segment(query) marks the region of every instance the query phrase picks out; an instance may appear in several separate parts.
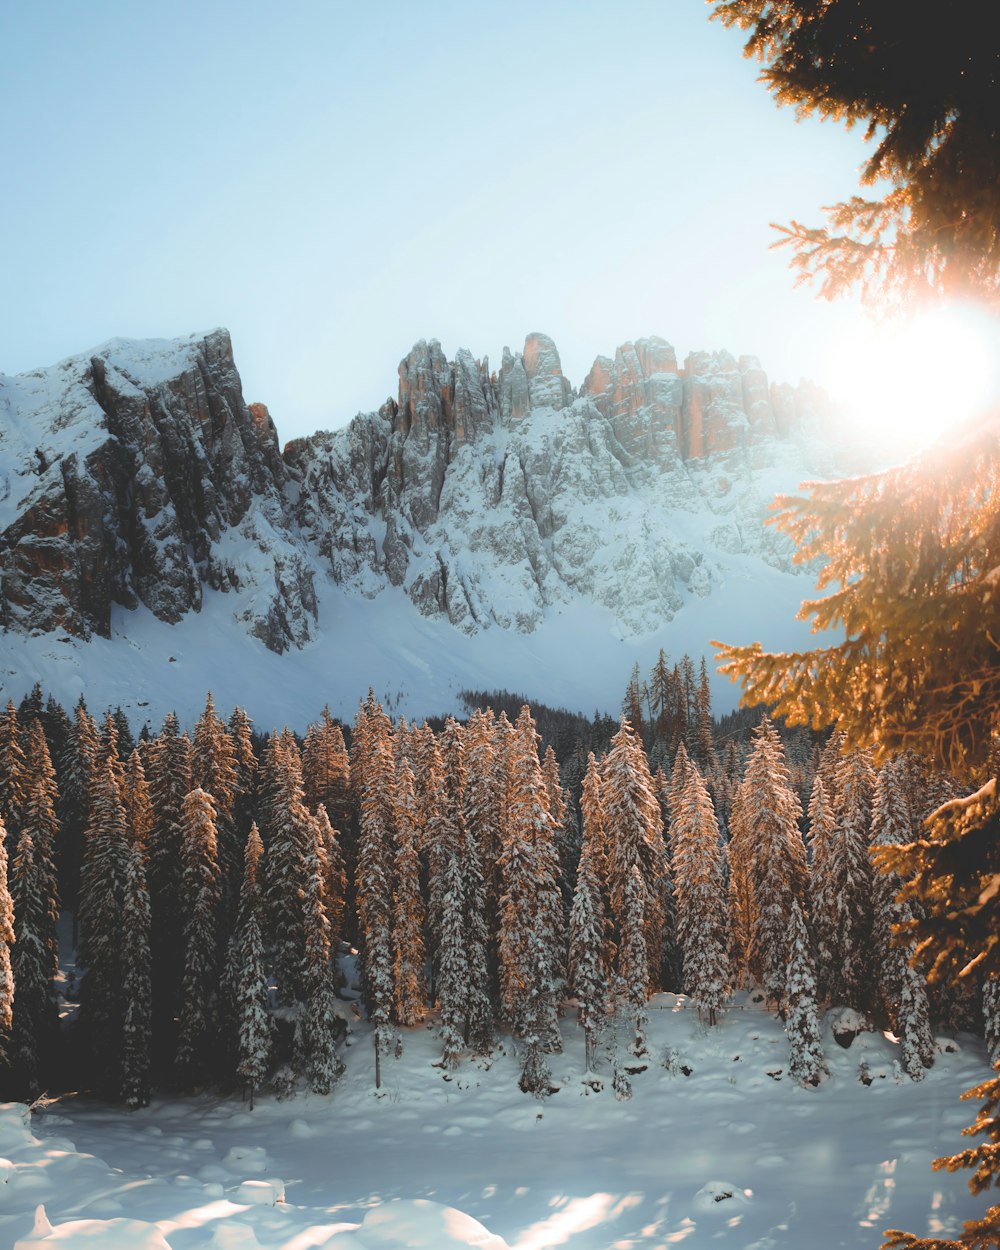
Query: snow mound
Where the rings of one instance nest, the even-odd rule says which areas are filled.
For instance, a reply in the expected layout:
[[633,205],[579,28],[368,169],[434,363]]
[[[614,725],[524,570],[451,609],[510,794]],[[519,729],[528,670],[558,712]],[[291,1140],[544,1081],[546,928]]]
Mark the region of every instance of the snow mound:
[[38,1144],[37,1139],[32,1134],[28,1120],[25,1114],[25,1105],[21,1103],[0,1103],[0,1154],[9,1155],[16,1154],[25,1147]]
[[747,1206],[752,1196],[752,1192],[724,1181],[712,1180],[703,1185],[694,1196],[693,1207],[700,1212],[712,1212],[724,1207],[727,1216],[731,1215],[735,1208],[743,1208]]
[[39,1206],[36,1212],[34,1228],[29,1236],[18,1240],[12,1250],[32,1250],[36,1247],[58,1247],[62,1250],[171,1250],[161,1231],[154,1225],[144,1221],[126,1218],[73,1220],[53,1226],[46,1216],[44,1206]]
[[485,1250],[507,1250],[507,1242],[491,1233],[475,1219],[454,1208],[424,1199],[390,1201],[368,1212],[356,1235],[367,1250],[457,1250],[461,1247],[481,1247]]
[[277,1179],[266,1180],[245,1180],[238,1187],[232,1197],[233,1202],[257,1205],[267,1205],[272,1206],[277,1203],[285,1201],[285,1190],[284,1181]]
[[261,1147],[235,1145],[231,1148],[223,1160],[223,1166],[235,1173],[254,1174],[261,1174],[267,1169],[269,1162],[265,1149]]

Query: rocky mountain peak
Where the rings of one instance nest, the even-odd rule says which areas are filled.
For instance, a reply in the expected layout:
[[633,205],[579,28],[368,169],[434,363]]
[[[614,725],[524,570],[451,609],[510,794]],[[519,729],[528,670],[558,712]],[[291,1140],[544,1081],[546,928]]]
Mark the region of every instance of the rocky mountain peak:
[[572,388],[563,375],[558,351],[552,339],[546,335],[536,332],[526,336],[522,358],[525,373],[528,379],[530,402],[532,408],[548,408],[558,411],[565,407],[572,400]]
[[293,441],[280,453],[277,430],[264,404],[246,404],[226,330],[170,341],[113,341],[54,367],[0,380],[0,620],[8,631],[109,636],[114,607],[145,608],[165,623],[202,611],[206,594],[223,593],[236,623],[275,651],[304,646],[319,628],[319,587],[372,598],[396,586],[427,616],[441,616],[466,633],[494,627],[530,632],[552,610],[583,599],[613,611],[623,633],[645,632],[670,619],[690,596],[709,595],[733,555],[747,555],[786,568],[789,554],[759,524],[771,491],[757,486],[758,474],[781,472],[794,481],[827,470],[830,451],[811,434],[815,397],[805,388],[771,387],[756,358],[720,352],[691,352],[679,368],[673,347],[660,337],[639,338],[596,360],[577,395],[564,375],[555,342],[542,333],[529,334],[520,353],[504,348],[498,372],[463,348],[449,362],[437,340],[420,340],[399,364],[398,398],[340,430]]
[[[49,369],[0,380],[8,420],[0,431],[0,621],[4,628],[36,633],[60,631],[81,637],[110,634],[112,606],[145,607],[169,623],[201,607],[204,588],[230,591],[257,580],[251,550],[271,566],[273,586],[246,603],[243,624],[275,650],[306,641],[314,609],[308,575],[300,587],[288,588],[287,566],[296,563],[298,538],[283,529],[283,492],[288,478],[274,426],[263,406],[252,412],[245,404],[228,331],[218,329],[205,335],[170,341],[115,340]],[[262,527],[280,534],[286,551],[261,543]],[[40,459],[31,452],[32,443],[46,448]]]

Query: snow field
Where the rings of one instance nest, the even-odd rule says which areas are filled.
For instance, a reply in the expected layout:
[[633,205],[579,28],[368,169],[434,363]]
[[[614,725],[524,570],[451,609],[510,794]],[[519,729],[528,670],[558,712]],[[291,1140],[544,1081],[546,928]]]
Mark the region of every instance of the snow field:
[[[437,1032],[431,1026],[405,1031],[403,1057],[385,1061],[383,1088],[376,1093],[368,1025],[356,1021],[344,1053],[348,1071],[331,1097],[302,1095],[281,1103],[266,1095],[251,1114],[237,1098],[171,1098],[134,1113],[71,1095],[34,1113],[29,1133],[17,1107],[0,1113],[0,1248],[54,1246],[74,1250],[306,1250],[311,1246],[351,1250],[445,1250],[473,1244],[491,1250],[539,1250],[568,1244],[576,1250],[663,1250],[680,1243],[764,1250],[878,1246],[885,1227],[951,1236],[984,1205],[968,1193],[965,1176],[931,1172],[932,1158],[957,1149],[975,1108],[958,1097],[988,1072],[982,1043],[970,1036],[940,1040],[936,1064],[919,1085],[899,1075],[893,1038],[864,1032],[846,1050],[833,1039],[831,1012],[822,1031],[831,1076],[817,1089],[802,1089],[787,1077],[788,1051],[781,1023],[742,994],[715,1030],[702,1025],[683,997],[663,994],[649,1002],[649,1054],[637,1060],[620,1051],[633,1088],[630,1101],[615,1100],[607,1056],[594,1074],[583,1072],[583,1035],[569,1015],[563,1021],[564,1053],[549,1057],[557,1092],[541,1102],[519,1093],[519,1064],[508,1036],[489,1057],[469,1058],[453,1073],[442,1070]],[[32,1234],[39,1203],[47,1220]],[[858,1080],[863,1061],[870,1084]]]
[[[691,597],[675,619],[643,637],[620,638],[612,612],[581,598],[555,609],[532,635],[492,628],[475,635],[462,634],[444,620],[423,617],[399,589],[389,588],[370,601],[327,586],[320,589],[321,631],[312,643],[278,657],[256,639],[232,628],[232,597],[206,589],[202,611],[172,626],[157,620],[148,609],[116,609],[110,641],[96,636],[88,642],[46,635],[28,637],[0,632],[0,701],[23,699],[37,680],[68,709],[84,694],[92,712],[120,705],[136,731],[147,721],[156,730],[169,710],[177,711],[182,727],[191,726],[202,711],[208,689],[224,717],[237,705],[245,707],[259,731],[289,726],[302,732],[327,703],[333,715],[351,721],[370,686],[391,715],[418,720],[438,714],[465,715],[458,693],[463,689],[512,689],[533,700],[590,714],[595,708],[617,714],[634,662],[647,673],[663,647],[673,663],[685,653],[711,661],[710,638],[745,644],[758,637],[775,650],[810,646],[809,627],[793,618],[811,585],[802,578],[762,567],[743,557],[743,566],[707,599]],[[740,690],[710,664],[713,708],[717,716],[736,707]]]

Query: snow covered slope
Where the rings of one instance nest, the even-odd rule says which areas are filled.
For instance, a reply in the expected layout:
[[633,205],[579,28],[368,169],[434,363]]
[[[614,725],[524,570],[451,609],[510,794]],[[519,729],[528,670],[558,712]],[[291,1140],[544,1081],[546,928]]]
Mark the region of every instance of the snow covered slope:
[[788,1046],[780,1021],[741,994],[716,1028],[706,1029],[681,996],[657,995],[649,1002],[649,1056],[629,1064],[632,1098],[617,1102],[611,1087],[611,1063],[602,1054],[595,1073],[583,1072],[583,1036],[572,1018],[563,1019],[564,1052],[550,1057],[557,1092],[540,1102],[518,1090],[519,1059],[506,1036],[491,1054],[442,1072],[440,1039],[430,1027],[405,1030],[403,1056],[383,1061],[383,1089],[375,1092],[370,1025],[355,1021],[345,1075],[330,1096],[261,1097],[252,1113],[238,1098],[198,1097],[160,1101],[135,1113],[72,1094],[36,1113],[26,1131],[22,1107],[0,1107],[0,1245],[18,1250],[381,1250],[503,1250],[586,1250],[718,1247],[722,1250],[874,1250],[890,1226],[939,1237],[954,1236],[989,1203],[968,1193],[967,1175],[931,1171],[931,1160],[962,1148],[961,1130],[976,1110],[958,1094],[989,1075],[982,1042],[969,1035],[940,1040],[935,1065],[918,1085],[899,1075],[896,1039],[865,1031],[845,1050],[833,1038],[828,1014],[822,1036],[831,1076],[816,1089],[799,1087],[787,1074]]
[[[138,720],[157,721],[171,706],[189,720],[211,687],[220,707],[243,703],[259,723],[303,725],[324,704],[348,716],[370,684],[397,711],[418,716],[455,709],[459,688],[504,686],[571,708],[616,708],[635,660],[647,668],[662,645],[672,657],[707,652],[711,636],[783,647],[806,641],[792,617],[812,583],[792,567],[788,545],[761,524],[773,494],[841,467],[809,390],[771,386],[754,358],[696,352],[680,368],[667,342],[643,339],[597,361],[578,393],[564,377],[552,341],[536,333],[495,372],[462,351],[449,363],[436,342],[420,342],[401,364],[398,399],[336,431],[280,447],[267,409],[245,403],[226,331],[172,341],[113,342],[47,370],[0,380],[0,681],[4,695],[18,698],[37,680],[67,703],[84,690],[91,707],[120,704]],[[731,687],[715,690],[719,711],[736,702]]]

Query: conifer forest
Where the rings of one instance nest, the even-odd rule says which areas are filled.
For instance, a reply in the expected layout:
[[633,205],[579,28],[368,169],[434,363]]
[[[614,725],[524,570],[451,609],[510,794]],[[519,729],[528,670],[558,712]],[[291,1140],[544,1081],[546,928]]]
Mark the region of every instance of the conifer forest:
[[[209,694],[198,722],[185,732],[173,714],[137,735],[118,710],[93,717],[82,700],[69,712],[38,688],[0,716],[0,1069],[4,1098],[30,1099],[43,1091],[90,1089],[135,1109],[154,1092],[220,1091],[253,1101],[260,1091],[330,1093],[342,1077],[343,999],[370,1023],[376,1087],[416,1026],[436,1029],[442,1069],[452,1072],[504,1039],[518,1054],[521,1090],[545,1099],[562,1016],[576,1016],[586,1071],[613,1036],[616,1092],[627,1097],[626,1057],[644,1054],[647,1001],[660,990],[683,993],[709,1029],[720,1020],[734,991],[747,990],[784,1020],[790,1076],[808,1088],[827,1075],[818,1020],[832,1004],[896,1035],[904,1076],[919,1082],[935,1057],[931,1024],[984,1031],[991,1055],[1000,1057],[1000,994],[993,979],[927,980],[893,929],[912,917],[895,874],[872,871],[876,850],[912,842],[924,817],[960,793],[954,781],[904,752],[875,768],[867,751],[847,750],[841,736],[785,729],[759,709],[713,719],[705,665],[661,655],[649,674],[632,673],[619,722],[531,708],[505,692],[467,694],[468,717],[429,724],[393,723],[371,693],[348,726],[323,711],[300,738],[288,728],[262,736],[239,707],[224,720]],[[344,982],[346,966],[356,970],[360,995]]]

